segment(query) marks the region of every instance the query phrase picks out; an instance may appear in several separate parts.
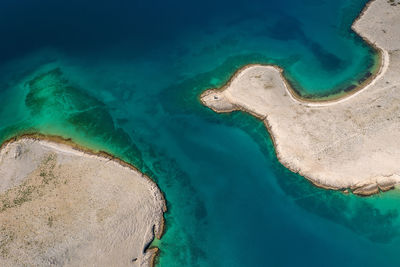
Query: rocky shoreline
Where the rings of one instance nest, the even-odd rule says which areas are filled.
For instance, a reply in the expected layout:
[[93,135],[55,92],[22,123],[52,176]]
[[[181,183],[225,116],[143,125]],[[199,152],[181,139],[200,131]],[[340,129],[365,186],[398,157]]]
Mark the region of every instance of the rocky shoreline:
[[83,266],[87,265],[106,266],[115,265],[154,266],[154,260],[159,248],[149,246],[154,238],[161,238],[164,230],[164,221],[163,214],[166,210],[166,203],[163,195],[154,182],[131,165],[106,153],[89,150],[61,137],[35,134],[17,136],[4,142],[0,149],[0,176],[2,180],[0,184],[0,228],[2,239],[0,243],[0,266],[26,265],[33,266],[47,266],[53,264],[71,266]]
[[279,161],[291,171],[299,173],[317,186],[329,189],[350,190],[355,194],[366,196],[392,189],[400,182],[400,167],[396,166],[400,159],[400,143],[394,140],[400,140],[400,112],[398,107],[400,102],[400,78],[398,74],[400,70],[400,9],[392,6],[385,0],[370,1],[351,27],[381,54],[381,65],[378,72],[364,81],[360,87],[337,99],[325,101],[302,99],[292,90],[282,74],[282,69],[276,66],[248,65],[238,71],[224,87],[205,91],[200,97],[201,102],[216,112],[229,112],[240,110],[250,113],[263,121],[273,140]]

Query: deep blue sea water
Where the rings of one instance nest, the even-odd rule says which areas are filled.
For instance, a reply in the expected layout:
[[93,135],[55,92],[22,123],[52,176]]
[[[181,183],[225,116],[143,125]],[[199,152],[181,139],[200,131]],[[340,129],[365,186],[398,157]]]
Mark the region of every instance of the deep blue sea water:
[[399,266],[399,211],[400,195],[397,190],[366,198],[315,188],[303,178],[285,169],[277,161],[269,135],[261,122],[244,113],[216,114],[199,104],[198,97],[206,88],[222,86],[238,68],[250,63],[277,64],[285,69],[285,75],[304,97],[319,97],[340,92],[376,68],[377,57],[373,50],[350,30],[350,25],[368,1],[356,0],[218,1],[127,1],[99,1],[2,0],[0,6],[0,135],[2,140],[19,133],[36,131],[68,137],[91,148],[106,150],[130,162],[157,181],[168,202],[167,229],[162,239],[153,243],[161,249],[158,266],[339,266]]

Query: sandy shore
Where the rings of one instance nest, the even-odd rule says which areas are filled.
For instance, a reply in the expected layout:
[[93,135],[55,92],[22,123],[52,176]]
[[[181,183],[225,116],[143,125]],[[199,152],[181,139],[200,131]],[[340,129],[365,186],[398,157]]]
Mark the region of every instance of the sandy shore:
[[318,186],[333,189],[341,189],[350,188],[355,194],[368,195],[391,189],[400,182],[400,11],[400,7],[392,5],[385,0],[375,0],[369,3],[352,27],[361,36],[380,51],[382,63],[379,72],[362,87],[355,90],[345,97],[329,101],[308,101],[295,95],[282,75],[281,69],[275,66],[249,65],[238,71],[226,86],[220,89],[208,90],[201,95],[202,103],[217,112],[230,112],[236,110],[243,110],[263,120],[273,139],[278,157],[281,163],[291,170],[299,173]]
[[152,266],[158,248],[147,249],[154,237],[160,238],[163,232],[163,213],[167,210],[164,197],[154,182],[131,166],[104,153],[94,153],[61,138],[29,135],[10,140],[3,144],[0,151],[0,266]]

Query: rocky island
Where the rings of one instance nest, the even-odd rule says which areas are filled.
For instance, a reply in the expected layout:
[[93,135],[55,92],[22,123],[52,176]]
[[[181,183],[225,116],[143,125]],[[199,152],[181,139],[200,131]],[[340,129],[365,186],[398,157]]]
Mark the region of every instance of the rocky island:
[[360,87],[337,99],[323,101],[302,99],[292,90],[282,74],[282,70],[278,66],[250,65],[239,70],[223,88],[208,90],[201,95],[202,103],[217,112],[245,111],[263,120],[274,142],[277,155],[281,163],[291,170],[300,174],[318,186],[331,189],[351,189],[355,194],[368,195],[391,189],[400,182],[400,8],[393,1],[376,0],[370,2],[353,25],[353,29],[369,43],[377,49],[381,57],[381,65],[379,71]]
[[36,135],[28,135],[11,139],[3,144],[0,150],[0,237],[0,266],[151,266],[158,249],[149,247],[154,238],[160,238],[163,232],[163,213],[167,210],[163,195],[153,181],[128,164],[104,153],[95,153],[78,146],[70,141],[61,138]]

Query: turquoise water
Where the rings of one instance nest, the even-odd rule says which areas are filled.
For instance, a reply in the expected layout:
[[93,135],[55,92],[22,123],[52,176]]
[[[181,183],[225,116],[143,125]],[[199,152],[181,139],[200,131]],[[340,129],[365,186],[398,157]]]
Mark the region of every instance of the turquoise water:
[[268,133],[261,122],[243,113],[216,114],[201,105],[198,100],[199,94],[206,89],[223,85],[238,68],[248,63],[274,63],[283,67],[286,75],[303,96],[314,97],[337,93],[360,79],[373,69],[376,57],[372,50],[350,30],[351,22],[356,18],[366,1],[264,1],[243,2],[239,1],[200,2],[122,1],[113,2],[101,1],[70,1],[66,4],[50,1],[5,1],[0,4],[0,31],[3,40],[0,44],[0,138],[4,140],[18,133],[37,131],[69,137],[81,144],[110,152],[132,163],[155,180],[165,194],[169,210],[166,215],[167,229],[163,238],[154,242],[161,250],[158,266],[338,266],[399,266],[399,195],[396,191],[365,198],[315,188],[303,178],[288,171],[278,163]]

